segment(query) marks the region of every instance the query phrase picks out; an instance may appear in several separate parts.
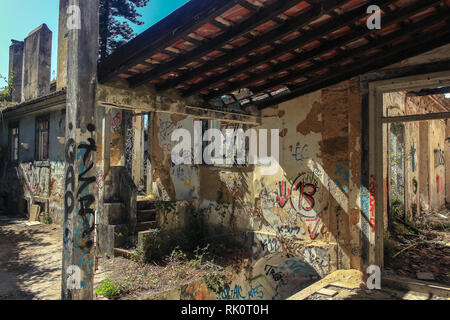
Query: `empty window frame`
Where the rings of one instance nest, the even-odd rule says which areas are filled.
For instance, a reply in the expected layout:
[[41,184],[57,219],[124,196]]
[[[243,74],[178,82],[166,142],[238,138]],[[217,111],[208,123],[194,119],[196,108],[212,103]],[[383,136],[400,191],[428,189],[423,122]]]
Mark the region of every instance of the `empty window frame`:
[[[241,142],[245,144],[245,158],[244,163],[239,163],[238,159],[239,155],[237,150],[235,148],[238,143],[238,137],[234,136],[232,142],[231,140],[231,145],[227,145],[225,140],[222,145],[223,150],[221,155],[217,155],[213,152],[211,161],[222,160],[222,164],[218,166],[227,167],[236,167],[247,166],[248,162],[249,140],[244,138],[246,140]],[[226,133],[226,129],[236,130],[241,129],[245,132],[247,130],[247,126],[240,124],[231,124],[217,120],[202,120],[202,129],[204,136],[209,141],[203,141],[203,151],[205,151],[206,147],[214,141],[214,138],[205,133],[210,129],[215,129],[221,132],[225,139],[227,138]],[[232,164],[227,166],[226,162],[226,158],[229,157],[232,159]],[[211,166],[213,164],[208,164],[203,157],[203,165],[207,165]]]
[[48,160],[49,156],[49,116],[44,116],[36,119],[36,148],[35,161],[44,161]]
[[19,123],[14,123],[9,126],[9,160],[12,162],[18,162],[19,160]]

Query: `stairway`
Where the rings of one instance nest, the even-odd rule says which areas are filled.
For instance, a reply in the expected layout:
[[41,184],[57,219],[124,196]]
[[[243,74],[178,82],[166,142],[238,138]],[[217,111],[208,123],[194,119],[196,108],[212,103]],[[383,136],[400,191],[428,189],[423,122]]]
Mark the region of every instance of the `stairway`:
[[146,230],[157,228],[156,214],[156,210],[154,201],[150,200],[137,200],[137,218],[136,233],[143,231],[148,231]]
[[[136,203],[137,207],[136,215],[137,221],[135,230],[135,234],[130,236],[130,242],[134,243],[135,248],[143,250],[144,248],[144,241],[143,239],[147,238],[150,234],[158,231],[158,224],[156,216],[156,210],[155,203],[153,199],[142,199],[141,200],[139,196]],[[118,247],[114,249],[114,256],[121,256],[127,258],[131,258],[137,253],[133,250]]]

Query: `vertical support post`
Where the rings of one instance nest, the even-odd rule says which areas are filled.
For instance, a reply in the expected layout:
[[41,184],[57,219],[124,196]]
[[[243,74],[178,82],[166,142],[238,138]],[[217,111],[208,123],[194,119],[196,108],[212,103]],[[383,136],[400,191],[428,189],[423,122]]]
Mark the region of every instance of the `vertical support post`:
[[133,122],[133,133],[134,131],[133,138],[134,138],[133,145],[135,146],[133,149],[132,177],[136,186],[141,188],[141,180],[143,173],[142,171],[144,155],[143,152],[143,117],[139,111],[135,111],[134,114],[132,124]]
[[66,160],[65,179],[65,207],[63,245],[62,300],[93,300],[94,252],[95,210],[98,193],[95,168],[96,164],[96,104],[97,76],[99,21],[99,0],[70,0],[72,16],[70,20],[76,22],[70,24],[68,36],[68,51],[67,72],[68,76],[67,95],[66,128],[66,139],[65,156]]
[[149,113],[148,118],[148,130],[147,128],[148,136],[148,148],[147,146],[148,151],[147,168],[147,195],[152,194],[153,194],[152,171],[152,162],[153,154],[152,150],[153,146],[153,113]]
[[[100,144],[97,154],[97,184],[99,189],[98,192],[98,205],[97,224],[107,224],[104,214],[105,191],[106,179],[110,171],[110,147],[111,125],[111,109],[100,107],[97,114],[97,126],[98,130],[97,140]],[[97,240],[97,250],[99,243]]]

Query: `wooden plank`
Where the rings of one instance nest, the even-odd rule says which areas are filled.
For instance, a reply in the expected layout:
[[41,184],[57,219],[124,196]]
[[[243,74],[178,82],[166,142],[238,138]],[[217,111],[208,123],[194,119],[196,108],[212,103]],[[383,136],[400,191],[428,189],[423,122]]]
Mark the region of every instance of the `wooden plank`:
[[35,222],[39,221],[39,216],[41,211],[41,207],[39,205],[35,204],[34,204],[31,206],[30,215],[29,221],[31,222]]
[[401,277],[395,277],[383,276],[382,279],[382,286],[384,286],[396,289],[411,290],[418,292],[427,293],[443,297],[450,298],[450,287],[445,285],[436,283],[417,280]]

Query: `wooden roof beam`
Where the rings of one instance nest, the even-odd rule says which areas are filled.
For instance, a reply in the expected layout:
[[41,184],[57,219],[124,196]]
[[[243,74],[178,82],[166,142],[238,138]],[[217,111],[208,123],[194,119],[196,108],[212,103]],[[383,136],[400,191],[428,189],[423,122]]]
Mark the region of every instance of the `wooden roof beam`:
[[[320,77],[308,81],[307,85],[301,84],[290,87],[291,93],[268,100],[253,103],[260,109],[279,104],[297,97],[320,89],[349,79],[356,76],[381,68],[389,64],[397,63],[412,56],[418,55],[446,44],[450,42],[450,30],[448,27],[438,32],[434,32],[430,35],[426,34],[411,42],[406,45],[403,43],[393,47],[383,55],[373,59],[368,59],[364,62],[344,69],[339,72],[333,72],[332,76],[328,73]],[[446,22],[448,26],[449,21]]]
[[[273,17],[291,8],[300,2],[299,0],[286,0],[282,1],[277,1],[270,5],[262,8],[249,18],[243,22],[230,28],[220,35],[215,38],[208,41],[204,45],[193,50],[186,55],[183,55],[174,60],[159,67],[147,73],[128,79],[128,81],[131,87],[137,86],[146,81],[158,79],[161,75],[172,72],[181,67],[206,55],[210,52],[218,49],[234,39],[236,39],[268,21]],[[322,4],[328,6],[332,3],[340,2],[340,3],[349,1],[327,0]],[[319,17],[321,13],[315,13],[314,16]],[[218,67],[216,63],[214,67]],[[313,10],[318,9],[313,7]]]
[[[308,31],[298,38],[294,39],[259,57],[253,57],[249,63],[239,66],[216,77],[209,78],[196,86],[195,91],[199,91],[213,84],[219,83],[236,75],[241,72],[246,71],[254,67],[267,62],[280,56],[291,50],[296,49],[341,28],[362,18],[367,16],[367,9],[365,5],[361,6],[314,30]],[[247,44],[235,50],[228,55],[219,58],[177,78],[160,85],[156,88],[159,90],[165,90],[169,88],[174,87],[181,83],[194,79],[214,69],[219,65],[225,65],[230,63],[265,45],[270,44],[288,34],[300,29],[325,13],[331,12],[348,1],[342,1],[336,2],[334,7],[328,5],[328,10],[323,13],[307,13],[303,15],[310,15],[309,19],[292,19],[281,26],[262,36],[261,38]],[[396,0],[383,0],[376,1],[381,7],[385,7],[392,3],[396,2]],[[200,88],[201,84],[204,87]]]
[[[209,20],[213,11],[216,16],[219,16],[237,4],[235,1],[225,0],[210,0],[206,1],[202,0],[191,1],[155,25],[148,29],[120,48],[110,56],[100,63],[99,68],[99,79],[102,84],[115,76],[114,75],[125,72],[141,61],[147,59],[156,53],[175,43],[178,38],[184,38],[193,32]],[[166,32],[166,36],[158,38],[158,34]],[[175,25],[179,25],[178,29]]]
[[[341,38],[326,43],[322,46],[307,52],[297,55],[296,57],[285,62],[280,63],[270,70],[264,71],[244,80],[233,83],[229,86],[221,90],[212,93],[206,97],[207,99],[227,93],[264,79],[272,75],[292,67],[302,62],[317,58],[321,55],[332,50],[336,50],[360,38],[373,34],[376,30],[370,30],[363,25],[354,32]],[[399,12],[394,12],[385,17],[383,21],[383,27],[387,27],[405,19],[409,16],[423,10],[424,8],[423,4],[403,10],[399,10]],[[239,73],[245,71],[254,66],[249,66],[250,63],[240,66],[240,70],[234,69],[224,73],[221,79],[215,77],[207,81],[209,86],[218,83],[215,81],[221,82],[228,78],[229,74],[233,72]],[[192,95],[200,90],[204,89],[206,84],[201,83],[200,85],[194,86],[183,95],[187,96]],[[280,83],[281,79],[273,81]],[[440,2],[438,0],[434,2]]]
[[286,83],[303,77],[306,75],[311,74],[326,68],[333,68],[350,58],[359,58],[359,56],[368,50],[377,49],[387,45],[394,40],[407,35],[411,35],[427,27],[437,24],[437,18],[445,18],[448,14],[447,12],[446,14],[442,14],[437,17],[435,16],[429,17],[422,21],[415,24],[409,25],[404,28],[379,39],[371,42],[365,45],[348,51],[343,54],[319,64],[307,68],[299,72],[294,72],[284,77],[272,81],[266,84],[264,84],[255,88],[249,88],[255,94],[261,93],[282,83]]

